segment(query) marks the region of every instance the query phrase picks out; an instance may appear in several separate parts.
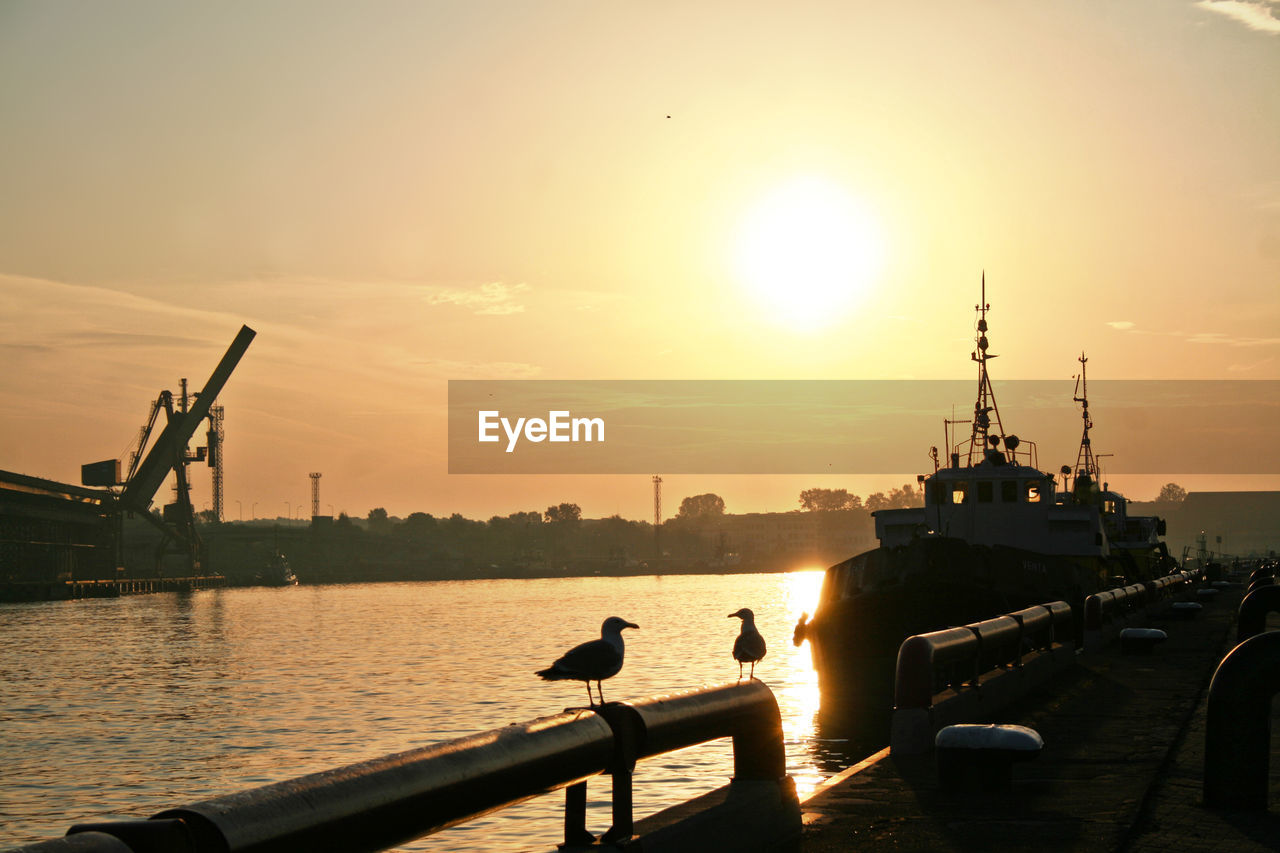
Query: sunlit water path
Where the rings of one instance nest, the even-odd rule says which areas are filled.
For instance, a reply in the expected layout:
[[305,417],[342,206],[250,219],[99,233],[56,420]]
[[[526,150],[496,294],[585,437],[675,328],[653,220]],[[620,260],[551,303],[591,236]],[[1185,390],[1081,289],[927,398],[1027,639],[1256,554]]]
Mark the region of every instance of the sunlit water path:
[[[0,606],[0,846],[60,835],[74,822],[107,817],[144,817],[172,806],[462,736],[584,704],[585,692],[580,682],[545,683],[533,675],[571,645],[596,637],[604,617],[618,614],[642,626],[626,633],[627,655],[623,672],[605,684],[605,699],[622,700],[734,679],[738,670],[729,653],[740,622],[726,615],[742,606],[753,608],[770,650],[756,674],[772,688],[781,706],[789,770],[802,794],[849,761],[842,742],[820,739],[816,719],[819,697],[807,647],[793,647],[790,633],[802,610],[812,612],[822,574],[791,574],[470,581],[229,590]],[[553,794],[408,845],[407,850],[548,850],[559,840],[563,795]],[[636,818],[723,785],[733,770],[728,740],[646,760],[636,769]],[[598,833],[609,827],[607,778],[589,782],[589,828]]]

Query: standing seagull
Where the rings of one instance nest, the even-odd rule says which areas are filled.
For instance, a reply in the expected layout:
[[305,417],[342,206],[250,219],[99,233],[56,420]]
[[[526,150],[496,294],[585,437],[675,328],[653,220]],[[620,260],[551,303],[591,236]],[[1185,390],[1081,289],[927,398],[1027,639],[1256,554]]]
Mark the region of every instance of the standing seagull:
[[590,681],[595,681],[600,695],[600,705],[604,704],[601,681],[617,674],[622,667],[624,658],[624,645],[621,633],[625,628],[639,629],[638,625],[615,616],[605,620],[601,629],[601,638],[578,645],[559,658],[548,668],[534,673],[545,680],[581,680],[586,682],[590,706],[595,705],[590,686]]
[[740,668],[739,681],[742,675],[742,667],[744,663],[751,663],[750,677],[754,678],[754,665],[766,655],[766,642],[755,626],[753,611],[747,608],[743,608],[733,613],[729,614],[727,618],[739,617],[742,621],[741,631],[734,643],[732,655],[739,663]]

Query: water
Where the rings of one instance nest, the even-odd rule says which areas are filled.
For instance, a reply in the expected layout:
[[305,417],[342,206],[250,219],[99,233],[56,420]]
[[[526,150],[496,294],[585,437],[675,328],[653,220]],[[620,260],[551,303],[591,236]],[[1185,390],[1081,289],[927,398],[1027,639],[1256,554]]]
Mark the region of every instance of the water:
[[[62,835],[73,822],[146,817],[162,809],[527,720],[586,702],[580,682],[543,682],[532,675],[576,642],[594,638],[605,615],[620,615],[642,626],[626,633],[627,665],[604,686],[606,700],[625,700],[737,678],[737,666],[729,652],[740,623],[725,614],[750,606],[771,648],[756,673],[772,688],[781,706],[789,771],[802,795],[853,759],[843,742],[819,737],[817,680],[806,647],[795,649],[789,638],[802,609],[812,613],[822,573],[470,581],[223,590],[51,603],[0,605],[0,843],[6,846]],[[556,793],[412,843],[403,850],[550,850],[560,839],[564,795]],[[731,744],[726,739],[640,762],[635,778],[636,819],[724,784],[732,773]],[[588,828],[599,834],[609,827],[608,779],[590,780]]]

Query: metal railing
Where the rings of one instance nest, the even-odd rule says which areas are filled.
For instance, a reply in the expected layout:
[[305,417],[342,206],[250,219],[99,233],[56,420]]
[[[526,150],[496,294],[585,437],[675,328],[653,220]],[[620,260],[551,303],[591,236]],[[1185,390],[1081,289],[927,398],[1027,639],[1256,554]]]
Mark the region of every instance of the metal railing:
[[986,718],[1016,700],[1060,670],[1074,663],[1073,615],[1069,605],[1060,601],[1025,609],[977,623],[909,637],[901,645],[897,661],[894,708],[890,736],[891,751],[896,754],[916,754],[932,750],[936,733],[947,725]]
[[1071,609],[1064,601],[1035,606],[980,622],[909,637],[900,647],[895,682],[895,708],[928,708],[932,703],[934,694],[949,686],[957,689],[978,684],[983,674],[993,669],[1021,667],[1025,652],[1051,649],[1056,644],[1071,643]]
[[1084,601],[1083,615],[1084,647],[1086,651],[1095,651],[1119,635],[1120,629],[1133,619],[1138,618],[1152,605],[1167,598],[1192,584],[1195,577],[1191,572],[1181,571],[1169,575],[1124,587],[1111,589],[1090,595]]
[[1217,667],[1209,687],[1206,712],[1203,793],[1205,806],[1214,809],[1249,811],[1266,811],[1268,804],[1271,730],[1270,721],[1272,700],[1280,690],[1280,631],[1264,631],[1246,639],[1229,652]]
[[637,760],[723,737],[733,738],[734,781],[763,780],[781,783],[786,777],[780,712],[773,693],[759,680],[715,686],[588,709],[578,709],[442,743],[162,811],[149,819],[73,825],[67,837],[16,848],[12,851],[106,853],[268,853],[299,850],[366,851],[386,849],[548,792],[566,788],[565,844],[592,843],[585,826],[586,780],[606,772],[613,776],[613,826],[604,839],[621,841],[633,835],[631,776]]

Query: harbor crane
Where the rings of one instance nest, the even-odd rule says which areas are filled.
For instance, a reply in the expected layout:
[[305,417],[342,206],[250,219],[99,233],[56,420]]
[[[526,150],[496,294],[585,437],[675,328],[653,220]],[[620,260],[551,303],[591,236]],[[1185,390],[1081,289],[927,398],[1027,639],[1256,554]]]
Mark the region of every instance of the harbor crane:
[[[119,478],[116,460],[82,466],[82,480],[87,485],[124,485],[116,500],[116,510],[136,513],[161,531],[163,537],[156,553],[157,568],[172,543],[184,554],[191,576],[197,575],[202,558],[201,542],[195,527],[186,467],[193,461],[207,461],[214,469],[215,511],[221,519],[221,463],[222,407],[212,405],[257,333],[243,325],[201,391],[189,397],[184,378],[179,404],[175,409],[173,393],[162,390],[152,405],[148,422],[143,428],[126,476]],[[176,478],[175,499],[156,514],[150,509],[155,495],[170,473]],[[200,448],[193,454],[188,451],[188,442],[206,419],[210,420],[207,446]],[[159,422],[162,410],[165,416],[163,426],[148,450],[147,443]]]

